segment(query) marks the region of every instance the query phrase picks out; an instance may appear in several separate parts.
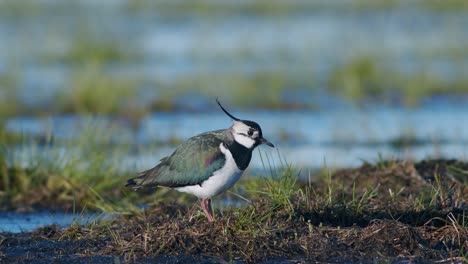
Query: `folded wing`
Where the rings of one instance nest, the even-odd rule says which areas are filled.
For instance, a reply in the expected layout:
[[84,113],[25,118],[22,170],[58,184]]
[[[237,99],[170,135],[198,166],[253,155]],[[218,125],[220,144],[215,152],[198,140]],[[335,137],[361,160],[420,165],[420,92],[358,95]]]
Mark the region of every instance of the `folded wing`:
[[163,186],[172,188],[199,184],[208,179],[216,171],[220,169],[224,166],[225,160],[224,154],[220,151],[219,146],[223,141],[224,133],[223,129],[218,131],[208,132],[191,138],[183,143],[169,156],[162,159],[160,163],[151,169],[139,173],[137,177],[129,180],[126,186],[137,188],[145,186]]

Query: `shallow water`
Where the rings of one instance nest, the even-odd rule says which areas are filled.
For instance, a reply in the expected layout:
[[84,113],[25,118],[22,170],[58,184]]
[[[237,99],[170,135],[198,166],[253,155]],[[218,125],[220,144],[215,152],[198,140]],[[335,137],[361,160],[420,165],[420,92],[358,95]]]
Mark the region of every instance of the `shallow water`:
[[85,224],[97,221],[103,216],[80,214],[61,212],[53,212],[41,211],[43,212],[26,213],[4,212],[0,212],[0,232],[5,232],[18,233],[23,232],[32,231],[39,227],[48,225],[55,224],[62,227],[69,227],[72,223],[81,224]]
[[[281,165],[277,152],[288,162],[302,168],[318,168],[327,165],[335,167],[357,167],[364,161],[376,161],[379,154],[384,158],[412,159],[419,160],[425,158],[449,158],[466,159],[468,155],[468,109],[465,104],[450,104],[443,101],[418,108],[406,109],[384,106],[361,109],[345,107],[314,112],[290,112],[268,111],[247,112],[233,111],[234,115],[244,119],[255,120],[262,126],[264,137],[275,143],[276,149],[260,147],[261,152],[272,159],[274,167]],[[103,118],[87,118],[74,116],[52,117],[44,119],[30,118],[20,118],[12,119],[7,122],[7,129],[27,135],[45,135],[52,132],[56,139],[75,139],[90,133],[87,127],[92,126],[97,132],[92,135],[96,138],[103,137],[117,145],[122,144],[129,144],[137,146],[139,150],[127,152],[124,159],[119,162],[124,170],[139,170],[153,166],[159,159],[171,153],[175,147],[170,140],[182,141],[201,132],[230,127],[230,121],[221,111],[213,113],[156,113],[143,119],[138,130],[134,131],[123,123]],[[31,150],[24,146],[16,154],[28,164]],[[62,156],[73,152],[73,146],[52,145],[52,149],[59,149]],[[263,169],[262,161],[256,152],[250,167],[254,169]],[[81,143],[81,147],[86,146],[86,141]],[[47,155],[47,151],[42,152]]]

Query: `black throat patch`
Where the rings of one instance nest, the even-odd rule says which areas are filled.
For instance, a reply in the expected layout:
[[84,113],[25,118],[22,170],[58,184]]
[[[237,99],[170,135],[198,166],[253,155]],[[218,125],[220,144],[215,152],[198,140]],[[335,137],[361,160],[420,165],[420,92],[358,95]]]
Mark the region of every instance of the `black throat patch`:
[[242,171],[246,169],[250,162],[252,154],[252,149],[249,149],[234,140],[229,144],[228,143],[227,147],[231,153],[236,164],[238,168]]

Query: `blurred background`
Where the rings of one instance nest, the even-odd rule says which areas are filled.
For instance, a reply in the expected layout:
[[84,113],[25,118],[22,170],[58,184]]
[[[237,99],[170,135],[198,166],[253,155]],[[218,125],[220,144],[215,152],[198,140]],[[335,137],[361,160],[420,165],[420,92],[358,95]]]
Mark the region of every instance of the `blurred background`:
[[[377,161],[381,159],[468,158],[468,0],[330,0],[300,1],[241,0],[165,1],[135,0],[98,1],[8,0],[0,2],[0,138],[2,157],[0,161],[5,167],[40,168],[72,174],[77,170],[136,172],[151,167],[162,157],[170,154],[176,144],[198,133],[230,126],[230,121],[215,104],[216,96],[238,118],[257,121],[262,127],[264,136],[278,146],[276,150],[261,148],[275,166],[285,160],[300,168],[341,167],[359,166],[364,161]],[[250,170],[261,170],[264,164],[259,154],[255,154]]]

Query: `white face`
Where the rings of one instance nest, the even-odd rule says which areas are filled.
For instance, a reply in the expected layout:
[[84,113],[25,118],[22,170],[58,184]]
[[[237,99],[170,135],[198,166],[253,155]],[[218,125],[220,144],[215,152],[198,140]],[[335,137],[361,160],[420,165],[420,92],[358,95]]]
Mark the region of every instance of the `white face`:
[[256,140],[259,136],[259,131],[246,125],[243,123],[238,121],[234,121],[234,123],[232,127],[233,137],[234,135],[234,140],[245,147],[250,149],[255,145],[256,141]]

